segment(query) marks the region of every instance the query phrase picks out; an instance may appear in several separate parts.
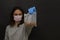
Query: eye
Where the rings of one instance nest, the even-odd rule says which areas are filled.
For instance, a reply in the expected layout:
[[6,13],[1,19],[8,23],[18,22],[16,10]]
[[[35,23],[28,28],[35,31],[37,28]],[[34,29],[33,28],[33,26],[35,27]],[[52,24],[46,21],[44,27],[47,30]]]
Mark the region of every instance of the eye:
[[15,14],[13,15],[17,15],[19,14]]
[[14,13],[15,16],[20,15],[22,15],[22,13]]
[[22,13],[21,13],[17,15],[22,15]]

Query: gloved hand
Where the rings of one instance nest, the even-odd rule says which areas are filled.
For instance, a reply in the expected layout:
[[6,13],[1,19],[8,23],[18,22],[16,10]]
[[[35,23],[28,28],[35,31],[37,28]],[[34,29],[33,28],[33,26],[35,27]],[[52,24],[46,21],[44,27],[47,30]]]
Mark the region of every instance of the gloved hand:
[[32,13],[36,12],[36,8],[34,7],[32,7],[28,9],[28,13],[30,14],[34,14]]

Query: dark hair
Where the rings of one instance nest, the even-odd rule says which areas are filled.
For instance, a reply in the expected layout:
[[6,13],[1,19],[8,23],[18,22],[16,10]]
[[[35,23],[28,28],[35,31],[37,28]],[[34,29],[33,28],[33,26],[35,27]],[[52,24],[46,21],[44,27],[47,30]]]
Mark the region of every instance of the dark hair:
[[18,26],[24,23],[24,12],[21,8],[17,7],[16,7],[14,8],[13,8],[10,18],[10,26],[14,26],[15,22],[13,16],[14,11],[18,9],[21,11],[23,16],[21,21],[20,22],[17,26]]

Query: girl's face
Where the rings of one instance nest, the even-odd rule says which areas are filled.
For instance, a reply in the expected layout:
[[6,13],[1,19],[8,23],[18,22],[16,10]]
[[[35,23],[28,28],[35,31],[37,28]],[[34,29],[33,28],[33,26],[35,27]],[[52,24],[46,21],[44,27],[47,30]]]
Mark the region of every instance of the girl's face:
[[13,14],[14,20],[15,21],[21,21],[22,19],[22,11],[18,9],[16,10],[15,10]]

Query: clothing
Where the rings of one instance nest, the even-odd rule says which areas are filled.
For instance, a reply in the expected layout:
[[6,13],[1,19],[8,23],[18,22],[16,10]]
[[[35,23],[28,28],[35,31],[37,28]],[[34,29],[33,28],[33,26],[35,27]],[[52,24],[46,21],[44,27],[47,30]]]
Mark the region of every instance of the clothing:
[[[23,25],[19,25],[19,27],[14,27],[16,26],[12,27],[9,25],[7,26],[5,34],[5,39],[3,40],[28,40],[28,37],[32,30],[33,26],[30,27],[26,26],[24,25],[26,24],[21,24]],[[29,15],[30,14],[26,14],[24,15],[25,19],[24,17],[24,22],[27,22]],[[35,20],[33,19],[36,23],[36,18],[35,17],[37,16],[31,18],[35,18]]]
[[5,39],[3,40],[28,40],[28,37],[31,32],[31,31],[33,27],[25,27],[25,25],[23,24],[21,25],[18,26],[20,27],[12,27],[9,25],[7,26],[5,35]]

